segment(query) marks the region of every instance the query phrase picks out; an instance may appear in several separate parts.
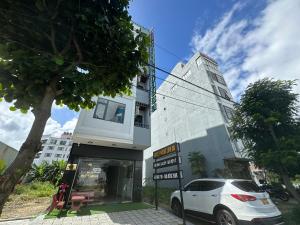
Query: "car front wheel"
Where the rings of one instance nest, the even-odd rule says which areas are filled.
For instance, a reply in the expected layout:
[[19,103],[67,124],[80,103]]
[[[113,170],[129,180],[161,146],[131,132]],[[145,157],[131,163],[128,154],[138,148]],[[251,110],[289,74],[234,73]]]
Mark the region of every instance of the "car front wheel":
[[172,202],[172,209],[175,215],[181,218],[182,218],[182,210],[181,205],[179,201],[180,200],[174,199]]
[[216,216],[217,224],[220,225],[237,225],[237,223],[234,215],[230,212],[227,210],[223,209],[218,211]]

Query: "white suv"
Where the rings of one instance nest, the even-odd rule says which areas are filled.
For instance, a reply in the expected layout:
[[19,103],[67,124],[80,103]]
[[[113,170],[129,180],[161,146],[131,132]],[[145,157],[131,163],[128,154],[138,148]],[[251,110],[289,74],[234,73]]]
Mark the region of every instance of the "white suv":
[[[195,215],[212,221],[216,221],[218,225],[276,225],[280,225],[284,224],[280,212],[271,200],[269,196],[266,192],[261,192],[256,184],[250,180],[228,179],[198,179],[192,181],[185,186],[183,192],[184,208],[186,213]],[[180,217],[182,216],[180,196],[179,189],[171,194],[171,207],[175,214]]]

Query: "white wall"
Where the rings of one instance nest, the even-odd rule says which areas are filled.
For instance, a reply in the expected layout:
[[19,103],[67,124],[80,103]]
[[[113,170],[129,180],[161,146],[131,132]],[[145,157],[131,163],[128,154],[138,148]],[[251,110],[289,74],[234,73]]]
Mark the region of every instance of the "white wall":
[[[152,158],[153,151],[161,148],[174,142],[182,143],[182,153],[184,163],[183,167],[186,171],[186,176],[187,182],[191,177],[190,166],[188,160],[188,152],[195,151],[201,151],[205,156],[208,163],[208,170],[212,171],[223,166],[223,159],[228,158],[235,157],[235,150],[229,136],[227,128],[228,125],[219,107],[218,101],[232,108],[232,103],[226,100],[220,100],[214,95],[194,86],[168,75],[166,83],[166,80],[156,92],[167,95],[166,98],[160,95],[157,96],[157,109],[151,116],[152,125],[151,136],[151,147],[144,151],[144,157],[143,178],[151,176]],[[188,81],[213,92],[212,84],[217,85],[211,82],[206,71],[206,68],[203,63],[196,64],[196,60],[202,60],[201,54],[197,53],[186,64],[178,63],[171,73],[183,78],[187,73],[191,74],[185,79]],[[230,94],[229,90],[225,85],[221,86]],[[178,84],[175,89],[169,82]],[[184,102],[169,98],[167,96],[183,100]],[[193,105],[186,102],[195,103]]]

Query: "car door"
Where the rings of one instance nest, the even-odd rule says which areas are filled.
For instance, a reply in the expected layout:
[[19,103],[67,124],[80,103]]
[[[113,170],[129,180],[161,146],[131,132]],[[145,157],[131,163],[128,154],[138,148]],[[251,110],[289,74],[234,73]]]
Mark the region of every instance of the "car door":
[[225,182],[219,181],[201,181],[200,188],[201,192],[197,193],[197,204],[199,205],[201,212],[208,214],[213,214],[213,210],[216,204],[220,203],[220,199],[222,190],[223,185],[224,187]]
[[185,210],[190,210],[194,211],[196,210],[195,205],[195,199],[196,193],[199,189],[199,181],[193,181],[185,187],[183,192],[184,206]]

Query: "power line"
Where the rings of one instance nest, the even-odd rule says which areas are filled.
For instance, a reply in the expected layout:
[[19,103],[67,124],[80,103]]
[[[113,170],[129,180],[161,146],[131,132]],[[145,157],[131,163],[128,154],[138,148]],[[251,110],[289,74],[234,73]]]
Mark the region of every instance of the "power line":
[[173,77],[189,84],[205,91],[219,97],[235,104],[239,104],[237,103],[236,102],[226,98],[222,96],[215,93],[214,92],[204,88],[191,82],[186,80],[171,73],[154,65],[150,64],[146,62],[146,66],[147,65],[160,71],[169,75]]
[[221,110],[213,108],[212,108],[205,106],[201,105],[191,102],[190,102],[180,99],[167,95],[160,93],[155,93],[157,94],[171,99],[183,102],[189,104],[203,108],[204,108],[217,111],[221,111]]
[[215,97],[207,95],[204,94],[195,90],[187,88],[187,87],[180,85],[177,83],[172,82],[165,79],[161,78],[157,76],[154,77],[157,79],[158,79],[162,81],[164,81],[171,84],[176,85],[179,87],[183,88],[190,91],[197,93],[210,98],[215,99]]
[[155,42],[154,41],[154,45],[157,45],[155,46],[162,50],[168,53],[178,59],[182,61],[186,61],[184,60],[180,57],[174,53],[163,47],[159,45]]
[[[169,98],[175,100],[183,102],[189,104],[203,108],[209,109],[212,110],[218,111],[222,112],[220,111],[222,110],[213,108],[206,106],[197,104],[197,103],[187,101],[173,97],[165,94],[156,92],[157,95],[161,95],[161,96]],[[150,90],[147,90],[143,89],[143,91],[150,93]],[[133,86],[137,88],[139,88],[135,85],[131,85]]]

